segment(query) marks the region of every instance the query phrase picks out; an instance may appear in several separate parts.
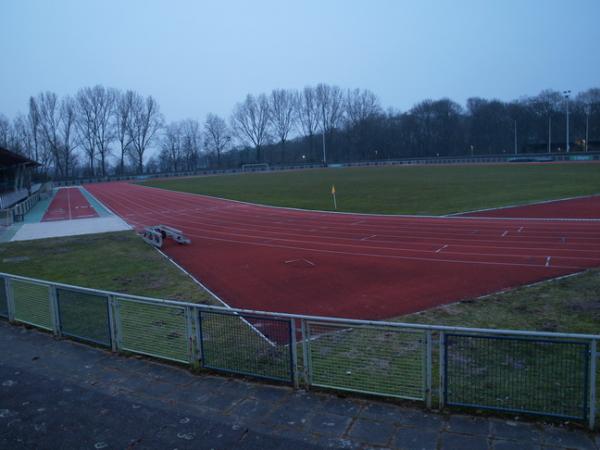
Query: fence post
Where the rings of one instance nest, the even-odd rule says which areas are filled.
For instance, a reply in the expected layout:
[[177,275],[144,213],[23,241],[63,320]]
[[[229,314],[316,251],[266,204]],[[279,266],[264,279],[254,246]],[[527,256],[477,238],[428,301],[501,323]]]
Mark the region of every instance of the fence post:
[[49,285],[49,300],[51,316],[52,318],[53,332],[56,336],[61,337],[62,335],[60,313],[58,303],[57,288],[53,285]]
[[597,356],[597,341],[592,339],[590,349],[590,373],[588,377],[590,381],[589,398],[589,426],[590,430],[593,430],[595,425],[596,405],[596,378]]
[[294,388],[299,389],[299,382],[298,363],[297,354],[296,323],[295,325],[296,319],[292,318],[291,317],[290,322],[291,339],[290,342],[291,359],[292,367],[291,366]]
[[8,318],[10,322],[14,322],[15,318],[15,309],[11,279],[5,276],[5,293],[6,297],[7,307]]
[[115,316],[115,303],[113,295],[108,295],[107,300],[107,305],[109,328],[111,344],[111,351],[116,353],[117,349],[117,328]]
[[186,337],[188,344],[188,349],[189,361],[190,365],[193,365],[195,358],[196,353],[195,349],[196,347],[195,342],[195,335],[193,332],[192,310],[190,306],[186,306],[184,311],[186,327]]
[[202,336],[200,322],[200,308],[193,308],[193,312],[194,310],[193,319],[195,327],[195,336],[197,347],[197,361],[200,362],[202,361],[204,357],[203,353]]
[[123,336],[120,309],[120,302],[113,297],[113,317],[115,341],[115,345],[117,353],[122,347],[122,340]]
[[439,340],[439,402],[439,409],[443,409],[445,406],[445,392],[446,388],[445,383],[446,363],[445,344],[445,333],[442,331],[440,331]]
[[307,389],[311,386],[312,382],[311,371],[309,365],[309,333],[307,324],[305,319],[303,317],[301,320],[302,348],[303,348],[303,365],[304,379]]
[[432,340],[432,331],[428,330],[426,333],[426,343],[425,347],[426,352],[425,365],[425,369],[426,407],[431,410],[432,404]]

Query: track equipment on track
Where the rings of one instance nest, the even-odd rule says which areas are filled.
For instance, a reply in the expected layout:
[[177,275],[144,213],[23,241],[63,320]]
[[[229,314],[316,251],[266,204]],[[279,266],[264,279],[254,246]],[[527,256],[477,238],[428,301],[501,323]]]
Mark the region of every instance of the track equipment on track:
[[141,237],[148,243],[158,248],[162,247],[164,241],[167,237],[172,239],[179,244],[190,244],[191,240],[184,236],[183,232],[177,229],[163,225],[155,225],[157,226],[145,227]]

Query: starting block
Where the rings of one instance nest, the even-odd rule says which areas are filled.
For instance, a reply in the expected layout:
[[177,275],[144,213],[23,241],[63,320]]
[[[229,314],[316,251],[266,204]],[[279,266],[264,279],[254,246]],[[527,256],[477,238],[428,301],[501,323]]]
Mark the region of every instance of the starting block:
[[148,243],[158,248],[161,248],[165,239],[170,238],[179,244],[190,244],[191,240],[184,236],[183,232],[171,227],[163,225],[155,225],[157,226],[145,227],[141,237]]

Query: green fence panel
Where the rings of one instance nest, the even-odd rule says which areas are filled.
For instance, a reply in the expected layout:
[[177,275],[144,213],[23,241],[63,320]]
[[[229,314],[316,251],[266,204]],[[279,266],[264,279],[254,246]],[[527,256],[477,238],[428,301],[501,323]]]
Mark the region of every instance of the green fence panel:
[[447,334],[445,342],[445,404],[452,405],[575,419],[586,419],[588,412],[589,343],[583,342],[511,337]]
[[53,330],[53,324],[49,296],[49,286],[17,280],[11,280],[11,284],[14,302],[15,314],[15,320],[49,330]]
[[307,340],[309,363],[309,380],[314,386],[386,396],[418,400],[424,400],[425,394],[426,333],[419,331],[415,332],[388,327],[357,326],[335,323],[307,322],[308,335]]
[[116,302],[118,313],[119,347],[124,350],[170,360],[188,363],[190,359],[190,346],[187,339],[186,327],[185,308],[171,305],[164,305],[141,302],[117,297]]
[[0,316],[3,317],[8,318],[8,300],[6,294],[6,287],[5,280],[4,278],[0,278]]
[[56,290],[59,312],[61,332],[65,335],[92,342],[110,347],[111,343],[108,308],[108,297],[105,295],[97,295],[80,291],[59,288]]
[[199,311],[200,319],[202,366],[210,369],[262,378],[289,382],[293,382],[291,355],[291,321],[287,319],[280,319],[266,316],[207,311]]

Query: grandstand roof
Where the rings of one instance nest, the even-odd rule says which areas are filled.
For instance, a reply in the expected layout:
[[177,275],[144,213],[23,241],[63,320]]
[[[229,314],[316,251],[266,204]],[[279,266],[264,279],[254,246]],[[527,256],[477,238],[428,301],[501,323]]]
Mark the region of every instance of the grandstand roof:
[[30,166],[36,166],[40,165],[39,163],[16,153],[12,152],[7,149],[0,147],[0,168],[4,168],[17,165],[24,164]]

